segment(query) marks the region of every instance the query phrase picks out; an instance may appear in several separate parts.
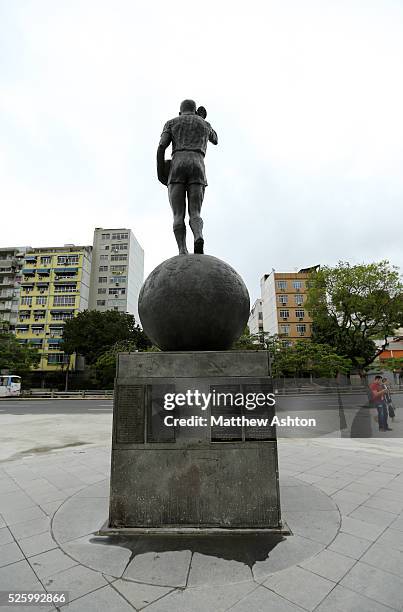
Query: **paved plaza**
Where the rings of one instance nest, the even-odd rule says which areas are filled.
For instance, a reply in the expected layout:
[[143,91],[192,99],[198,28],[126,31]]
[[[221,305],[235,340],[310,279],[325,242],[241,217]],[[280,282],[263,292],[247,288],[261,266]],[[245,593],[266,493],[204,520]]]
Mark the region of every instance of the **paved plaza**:
[[[194,537],[102,537],[95,534],[107,518],[111,413],[93,407],[84,411],[56,416],[57,440],[51,448],[40,441],[38,428],[29,434],[32,414],[2,414],[4,442],[15,429],[15,420],[19,417],[26,449],[10,455],[0,462],[0,591],[68,591],[70,603],[60,608],[74,612],[146,610],[150,612],[284,612],[310,611],[378,612],[403,609],[403,446],[398,438],[359,438],[279,439],[279,456],[282,511],[292,536]],[[75,443],[70,433],[63,437],[69,418],[78,432],[79,423],[97,423],[95,439],[91,445],[89,431]],[[51,604],[36,607],[4,606],[0,610],[56,610]],[[52,420],[51,413],[41,417]]]

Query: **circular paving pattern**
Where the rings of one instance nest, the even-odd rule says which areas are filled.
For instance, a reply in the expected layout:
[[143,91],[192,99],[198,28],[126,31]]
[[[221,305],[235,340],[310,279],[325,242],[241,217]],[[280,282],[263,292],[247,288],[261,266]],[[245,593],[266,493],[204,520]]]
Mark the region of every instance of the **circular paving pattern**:
[[297,564],[319,553],[336,537],[340,524],[340,515],[337,507],[331,498],[314,486],[292,478],[283,478],[280,485],[282,515],[293,535],[284,537],[276,535],[232,536],[170,536],[166,537],[152,536],[94,536],[106,521],[108,515],[109,485],[107,481],[88,486],[66,500],[55,513],[52,522],[52,536],[64,552],[82,565],[109,576],[145,584],[164,587],[198,587],[210,585],[225,585],[253,580],[259,583],[264,582],[271,574]]

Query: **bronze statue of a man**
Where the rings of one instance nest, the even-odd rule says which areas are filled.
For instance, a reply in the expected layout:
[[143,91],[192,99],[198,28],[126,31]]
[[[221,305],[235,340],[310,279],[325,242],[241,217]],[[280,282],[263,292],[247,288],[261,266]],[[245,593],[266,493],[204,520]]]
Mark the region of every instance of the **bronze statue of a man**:
[[[200,106],[196,112],[196,103],[192,100],[184,100],[180,106],[179,116],[168,121],[164,126],[157,152],[157,168],[158,178],[163,184],[168,186],[168,195],[174,218],[173,229],[178,246],[179,254],[187,254],[185,217],[186,209],[186,195],[188,204],[189,224],[194,236],[194,253],[202,254],[204,245],[203,232],[203,221],[200,215],[205,189],[207,185],[204,160],[208,141],[217,144],[217,134],[205,119],[207,115],[205,108]],[[165,161],[165,150],[172,142],[172,160]]]

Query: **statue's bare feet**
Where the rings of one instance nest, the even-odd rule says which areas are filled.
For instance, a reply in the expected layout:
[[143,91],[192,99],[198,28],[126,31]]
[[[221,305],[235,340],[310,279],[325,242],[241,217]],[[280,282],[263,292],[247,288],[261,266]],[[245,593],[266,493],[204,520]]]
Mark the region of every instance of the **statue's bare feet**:
[[203,238],[198,238],[194,243],[194,253],[197,254],[203,254],[204,252],[204,242]]
[[179,251],[179,255],[184,255],[188,254],[188,250],[187,250],[186,246],[182,248]]

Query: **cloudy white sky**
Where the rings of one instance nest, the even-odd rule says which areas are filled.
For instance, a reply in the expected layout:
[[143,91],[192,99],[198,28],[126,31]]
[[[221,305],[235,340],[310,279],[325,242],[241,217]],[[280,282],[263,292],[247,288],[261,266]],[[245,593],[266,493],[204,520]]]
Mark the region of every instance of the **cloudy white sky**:
[[333,264],[341,259],[356,262],[386,259],[402,267],[403,125],[403,3],[398,0],[252,0],[245,2],[218,0],[201,2],[114,0],[0,0],[0,194],[2,209],[0,246],[27,245],[91,244],[94,227],[132,227],[146,254],[146,272],[176,253],[166,189],[156,180],[155,153],[163,123],[177,114],[180,101],[188,96],[207,107],[209,120],[218,133],[219,147],[210,147],[206,159],[208,186],[204,206],[206,251],[227,261],[243,275],[253,299],[258,298],[260,277],[272,269],[286,271],[317,264]]

